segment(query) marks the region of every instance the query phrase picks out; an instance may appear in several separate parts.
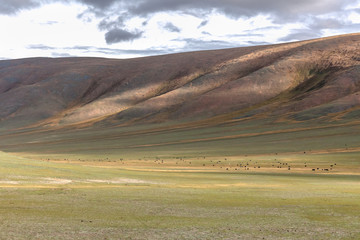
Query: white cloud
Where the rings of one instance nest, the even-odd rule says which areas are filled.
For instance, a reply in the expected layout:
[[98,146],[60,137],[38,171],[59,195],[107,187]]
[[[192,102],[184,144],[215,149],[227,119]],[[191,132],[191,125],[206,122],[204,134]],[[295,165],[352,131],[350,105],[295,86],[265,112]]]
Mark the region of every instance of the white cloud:
[[348,18],[351,22],[355,24],[359,24],[360,22],[360,11],[358,12],[351,12]]
[[[359,31],[360,17],[360,0],[354,1],[348,6],[340,4],[337,0],[322,0],[314,4],[309,0],[299,3],[286,3],[287,6],[298,6],[298,9],[292,9],[294,17],[283,8],[279,9],[262,0],[241,3],[227,0],[222,3],[214,0],[193,2],[185,0],[174,1],[156,0],[157,6],[151,5],[149,0],[135,0],[132,9],[126,1],[101,0],[34,0],[46,3],[42,5],[36,4],[25,5],[13,10],[7,15],[0,15],[0,29],[2,37],[0,52],[0,58],[17,58],[41,56],[84,56],[125,58],[184,51],[211,49],[298,40],[315,36],[326,36]],[[314,8],[310,13],[303,15],[307,8]],[[133,7],[138,3],[143,7],[137,9]],[[277,6],[281,1],[272,1]],[[245,4],[243,12],[240,4]],[[335,8],[340,5],[346,8]],[[255,2],[262,3],[262,5],[256,5]]]

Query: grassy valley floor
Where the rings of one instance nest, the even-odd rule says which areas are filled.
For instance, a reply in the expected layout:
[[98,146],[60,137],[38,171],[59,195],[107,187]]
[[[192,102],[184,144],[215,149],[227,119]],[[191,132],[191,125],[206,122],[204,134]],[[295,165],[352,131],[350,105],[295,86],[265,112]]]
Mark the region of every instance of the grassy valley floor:
[[360,183],[359,166],[355,161],[359,156],[359,152],[349,152],[338,157],[338,153],[314,154],[307,156],[309,163],[306,167],[301,154],[270,156],[246,156],[191,158],[120,159],[115,157],[104,159],[91,159],[87,156],[73,156],[69,159],[58,156],[23,156],[0,153],[0,239],[360,239]]

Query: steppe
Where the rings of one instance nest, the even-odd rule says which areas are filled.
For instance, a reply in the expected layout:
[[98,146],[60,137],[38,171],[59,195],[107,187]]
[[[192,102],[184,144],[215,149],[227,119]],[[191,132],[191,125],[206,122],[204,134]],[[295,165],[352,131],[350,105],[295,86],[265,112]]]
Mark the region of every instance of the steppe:
[[38,58],[0,61],[0,239],[360,239],[360,34],[345,35],[284,44],[195,52],[123,60],[92,58]]

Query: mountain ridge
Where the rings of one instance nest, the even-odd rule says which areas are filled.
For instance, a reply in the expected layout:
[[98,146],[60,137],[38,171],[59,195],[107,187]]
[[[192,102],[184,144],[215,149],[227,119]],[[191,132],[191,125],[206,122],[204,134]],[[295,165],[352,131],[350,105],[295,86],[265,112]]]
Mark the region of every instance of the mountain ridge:
[[[336,37],[276,45],[184,53],[125,60],[94,58],[71,58],[55,59],[39,58],[5,61],[1,61],[1,70],[8,68],[9,62],[14,64],[10,68],[22,68],[7,75],[0,74],[0,90],[2,95],[12,92],[18,98],[22,96],[25,101],[29,99],[32,106],[37,105],[42,110],[33,120],[44,121],[62,116],[51,124],[73,124],[111,117],[122,121],[145,118],[160,112],[165,118],[210,117],[243,109],[276,96],[289,89],[294,89],[306,79],[312,70],[319,74],[332,67],[333,75],[346,67],[356,67],[358,57],[357,51],[359,42],[359,34]],[[14,100],[12,111],[3,111],[2,119],[15,118],[27,107]],[[37,102],[33,95],[45,88],[49,93],[43,101]],[[333,46],[333,41],[340,45],[329,52]],[[264,83],[265,78],[272,78],[270,82]],[[277,80],[281,74],[285,75],[284,79]],[[45,101],[50,107],[40,106]],[[312,56],[314,51],[322,56]],[[205,109],[201,108],[205,103],[209,107]],[[54,108],[55,112],[44,108]],[[356,42],[349,46],[347,42]],[[178,65],[178,69],[170,70]],[[51,87],[46,82],[51,81]],[[220,56],[219,60],[212,59]],[[62,85],[61,89],[55,85]],[[340,49],[346,45],[346,49]]]
[[[141,142],[138,138],[141,134],[159,136],[166,135],[170,143],[190,143],[194,141],[192,130],[201,129],[203,136],[196,139],[209,139],[215,141],[222,139],[232,139],[228,127],[234,126],[245,131],[234,135],[240,137],[256,135],[256,131],[247,136],[245,126],[263,125],[264,133],[281,125],[286,129],[288,125],[296,124],[296,129],[320,129],[321,124],[339,126],[356,126],[360,115],[360,33],[291,43],[262,46],[185,53],[130,59],[76,58],[37,58],[0,61],[0,147],[6,150],[7,146],[11,146],[12,136],[17,145],[24,144],[24,136],[35,138],[42,144],[87,141],[84,136],[91,135],[91,139],[110,139],[129,136],[133,138],[127,146],[155,146],[162,143],[162,139]],[[67,135],[70,131],[79,134],[75,139]],[[210,129],[222,129],[210,134]],[[34,146],[34,140],[28,140],[30,146]],[[54,137],[53,141],[49,141],[50,136]]]

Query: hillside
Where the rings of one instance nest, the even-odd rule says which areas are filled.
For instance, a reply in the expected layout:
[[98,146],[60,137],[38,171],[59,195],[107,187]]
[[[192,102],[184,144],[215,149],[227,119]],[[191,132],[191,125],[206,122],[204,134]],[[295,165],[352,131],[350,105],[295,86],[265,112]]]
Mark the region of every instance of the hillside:
[[[199,155],[214,154],[271,153],[277,151],[294,152],[312,148],[321,151],[342,151],[346,149],[357,152],[359,147],[360,91],[360,33],[285,44],[185,53],[124,60],[91,58],[41,58],[0,61],[0,150],[53,153],[63,152],[78,153],[92,151],[103,151],[109,154],[113,152],[131,156],[154,155],[161,153],[167,155],[192,154]],[[330,142],[326,140],[331,136],[337,137]],[[315,143],[308,140],[318,138]]]

